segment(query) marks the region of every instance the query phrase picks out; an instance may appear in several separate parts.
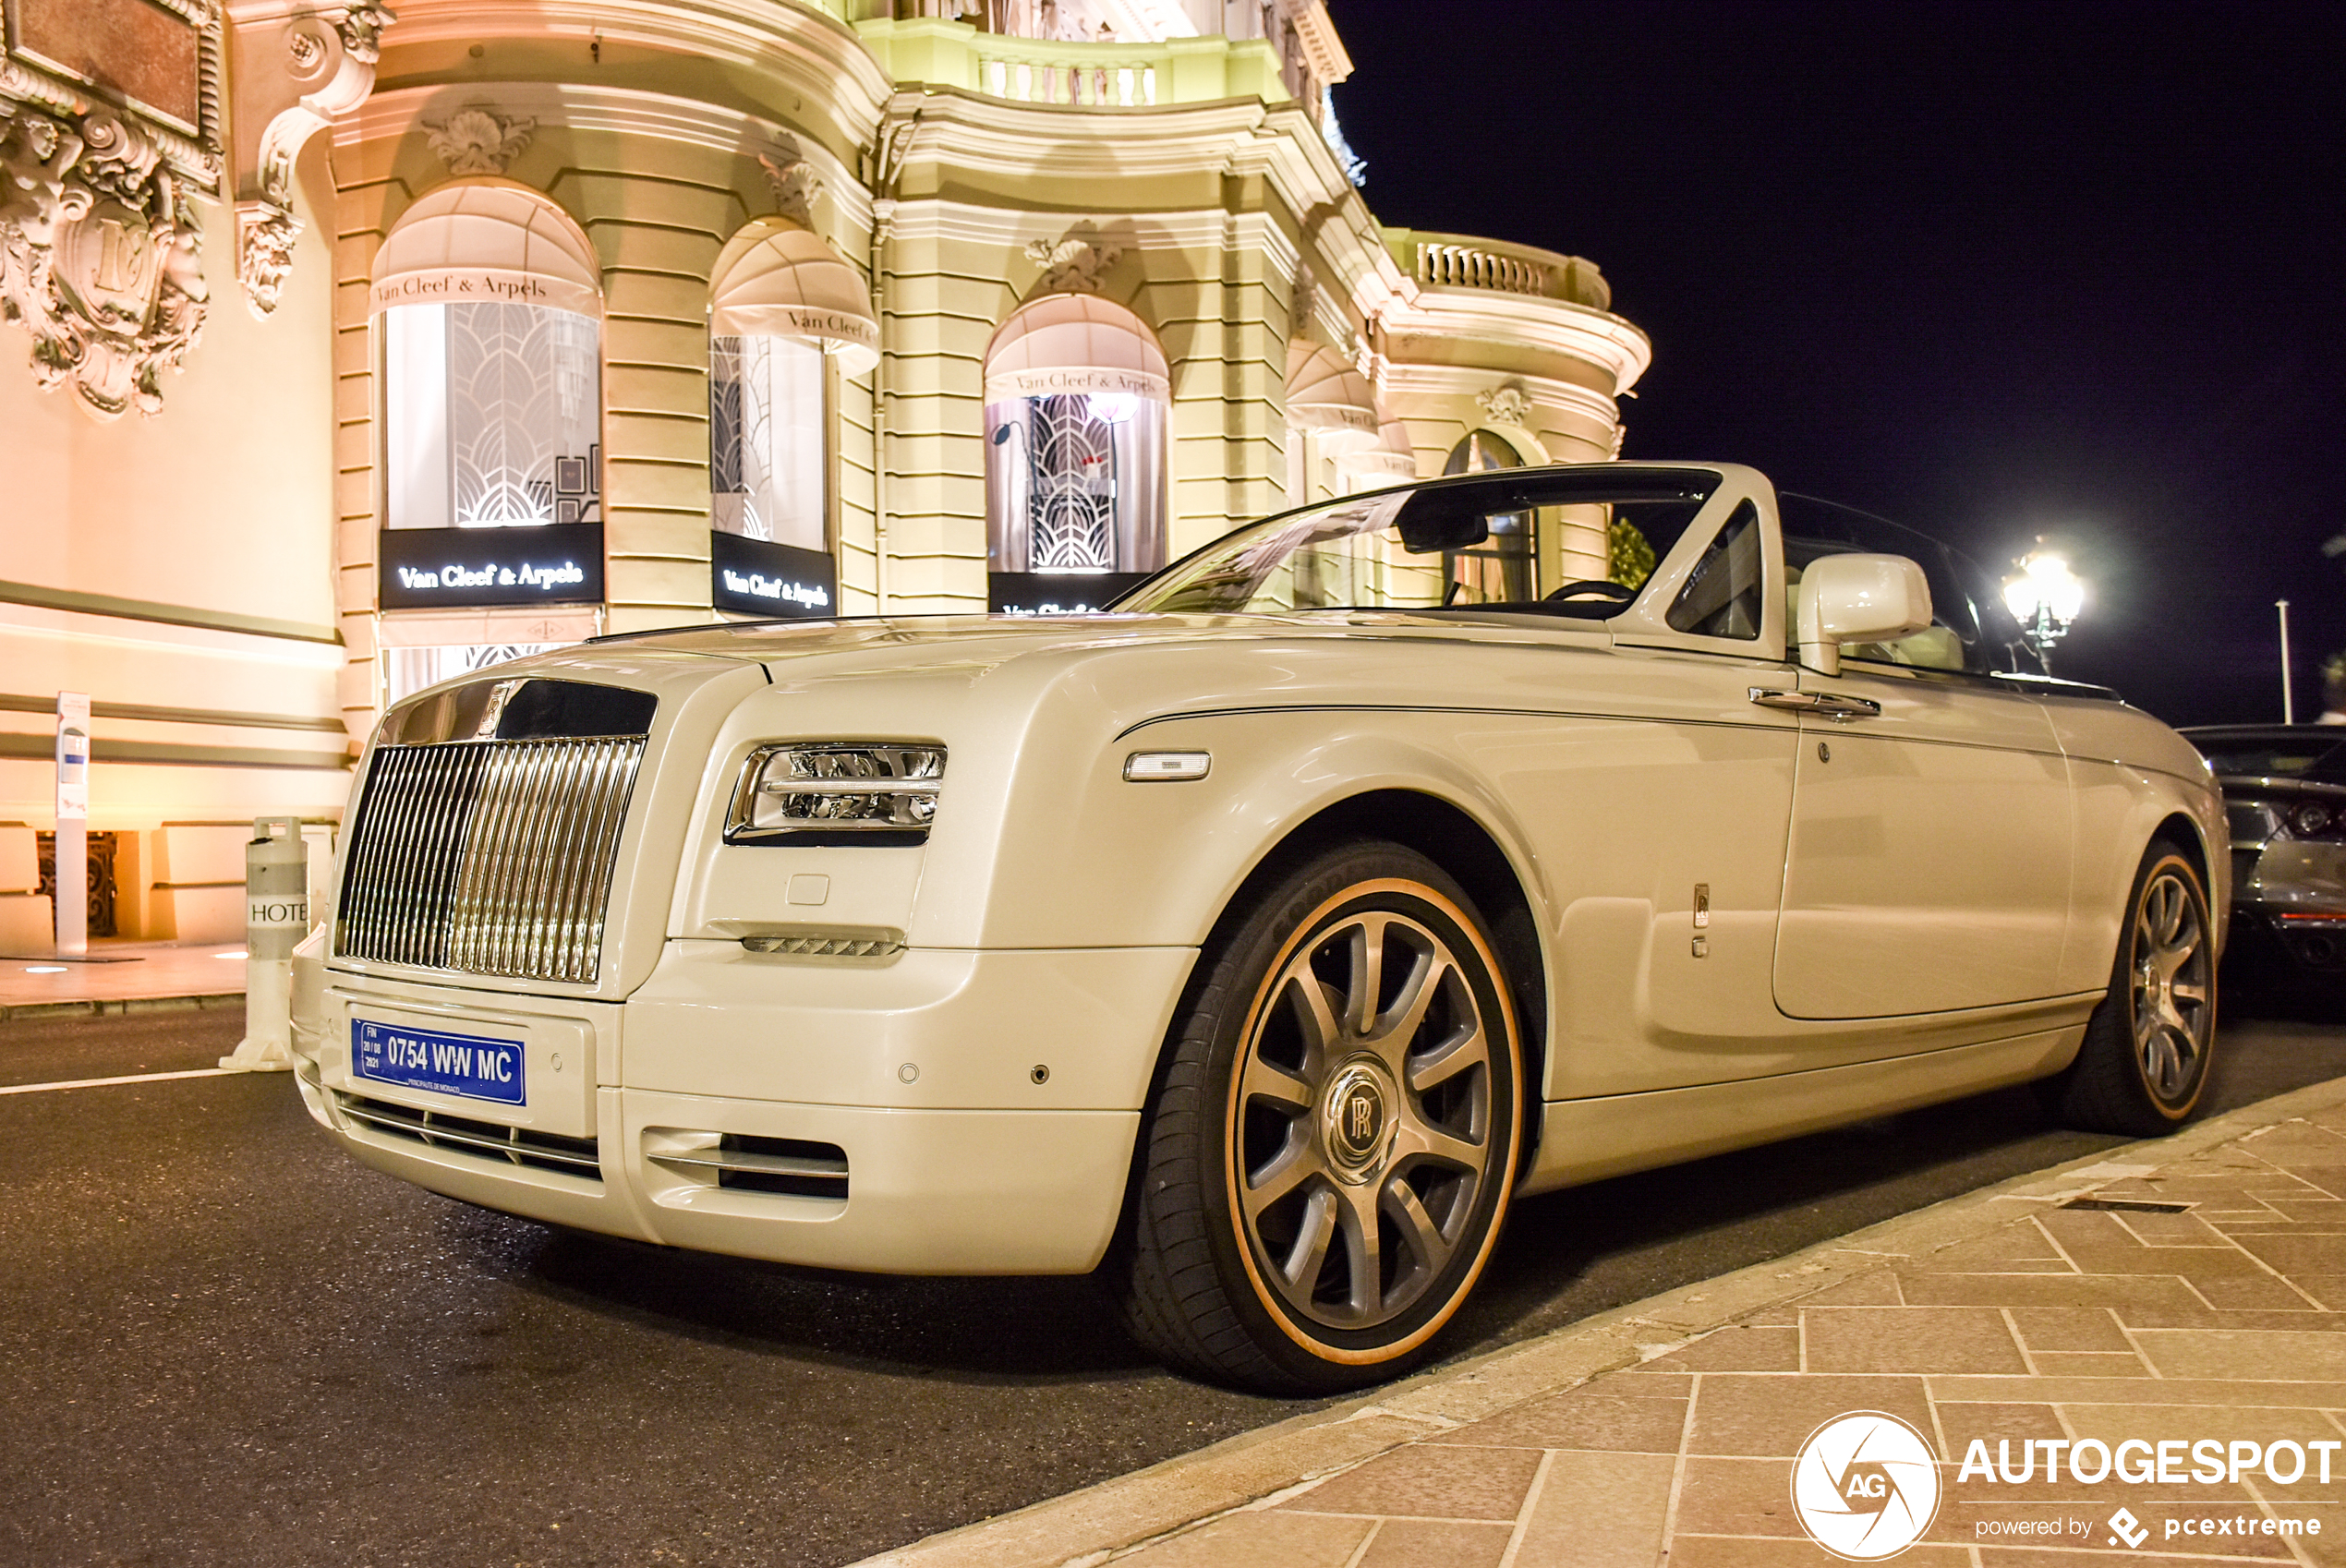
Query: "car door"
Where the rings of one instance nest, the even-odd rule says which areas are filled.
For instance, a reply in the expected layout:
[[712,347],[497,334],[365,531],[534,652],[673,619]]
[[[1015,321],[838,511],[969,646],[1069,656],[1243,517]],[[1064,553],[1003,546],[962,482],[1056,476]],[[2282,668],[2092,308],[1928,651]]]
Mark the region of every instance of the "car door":
[[1802,714],[1774,976],[1776,1004],[1791,1018],[1841,1020],[1993,1007],[2055,995],[2069,909],[2074,830],[2068,768],[2048,714],[2033,696],[1999,685],[1980,664],[1985,644],[1947,555],[1932,543],[1874,519],[1814,513],[1789,497],[1784,521],[1789,575],[1820,553],[1856,549],[1917,558],[1930,582],[1939,623],[1899,643],[1846,647],[1838,676],[1803,668],[1783,705]]
[[[1556,662],[1553,739],[1538,772],[1509,780],[1567,898],[1560,912],[1559,1049],[1552,1054],[1550,1095],[1558,1098],[1621,1093],[1756,1075],[1783,1067],[1771,979],[1799,726],[1796,715],[1752,706],[1750,689],[1785,677],[1780,551],[1765,506],[1765,480],[1730,468],[1707,503],[1675,539],[1651,538],[1662,558],[1638,605],[1607,621],[1614,651],[1605,659]],[[1635,509],[1614,506],[1608,522],[1629,521]]]

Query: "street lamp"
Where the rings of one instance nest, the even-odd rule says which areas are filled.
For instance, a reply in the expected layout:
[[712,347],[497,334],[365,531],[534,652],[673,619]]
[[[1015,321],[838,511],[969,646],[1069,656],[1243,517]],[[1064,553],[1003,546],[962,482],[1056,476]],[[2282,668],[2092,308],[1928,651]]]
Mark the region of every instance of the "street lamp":
[[2003,597],[2009,609],[2021,624],[2025,637],[2050,672],[2051,645],[2064,635],[2084,606],[2085,584],[2076,577],[2062,556],[2039,548],[2017,561],[2020,571],[2003,583]]

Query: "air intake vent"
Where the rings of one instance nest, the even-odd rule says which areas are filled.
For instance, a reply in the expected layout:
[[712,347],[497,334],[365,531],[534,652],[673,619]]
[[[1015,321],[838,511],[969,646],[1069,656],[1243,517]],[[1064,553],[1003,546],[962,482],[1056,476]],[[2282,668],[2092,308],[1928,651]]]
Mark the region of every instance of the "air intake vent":
[[599,1140],[542,1133],[425,1110],[337,1092],[334,1098],[342,1116],[371,1130],[419,1142],[425,1145],[599,1181]]
[[722,1134],[714,1146],[659,1149],[652,1146],[680,1136],[667,1129],[649,1129],[656,1136],[647,1138],[647,1158],[705,1182],[713,1179],[720,1188],[844,1201],[848,1196],[848,1164],[845,1152],[839,1145],[806,1140],[736,1134]]
[[486,975],[592,983],[598,978],[609,890],[619,838],[645,742],[641,736],[482,742],[377,747],[357,818],[338,912],[335,953],[355,959]]

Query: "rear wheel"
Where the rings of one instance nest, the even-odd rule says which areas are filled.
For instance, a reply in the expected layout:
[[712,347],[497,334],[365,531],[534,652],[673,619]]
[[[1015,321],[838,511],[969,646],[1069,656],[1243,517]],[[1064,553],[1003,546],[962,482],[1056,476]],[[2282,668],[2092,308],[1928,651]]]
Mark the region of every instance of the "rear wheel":
[[2171,1130],[2187,1119],[2203,1097],[2212,1062],[2217,995],[2214,934],[2202,878],[2190,860],[2168,842],[2153,843],[2135,878],[2121,935],[2109,992],[2094,1012],[2075,1062],[2048,1085],[2048,1097],[2064,1121],[2086,1129],[2153,1137]]
[[1208,1379],[1277,1393],[1329,1393],[1388,1378],[1414,1360],[1469,1293],[1493,1248],[1512,1186],[1521,1119],[1520,1044],[1493,949],[1465,894],[1430,860],[1397,845],[1372,842],[1324,852],[1270,887],[1210,948],[1176,1021],[1169,1062],[1151,1108],[1129,1236],[1118,1261],[1126,1320],[1139,1339],[1169,1362]]

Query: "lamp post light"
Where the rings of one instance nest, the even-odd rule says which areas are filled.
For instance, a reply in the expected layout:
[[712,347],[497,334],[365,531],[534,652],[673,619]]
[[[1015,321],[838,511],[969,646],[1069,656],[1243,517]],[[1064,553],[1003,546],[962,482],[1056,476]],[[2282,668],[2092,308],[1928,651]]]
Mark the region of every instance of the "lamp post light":
[[2050,673],[2051,645],[2065,634],[2084,606],[2085,584],[2074,573],[2063,557],[2039,548],[2018,561],[2019,572],[2006,580],[2002,587],[2006,605],[2021,624],[2024,636]]

